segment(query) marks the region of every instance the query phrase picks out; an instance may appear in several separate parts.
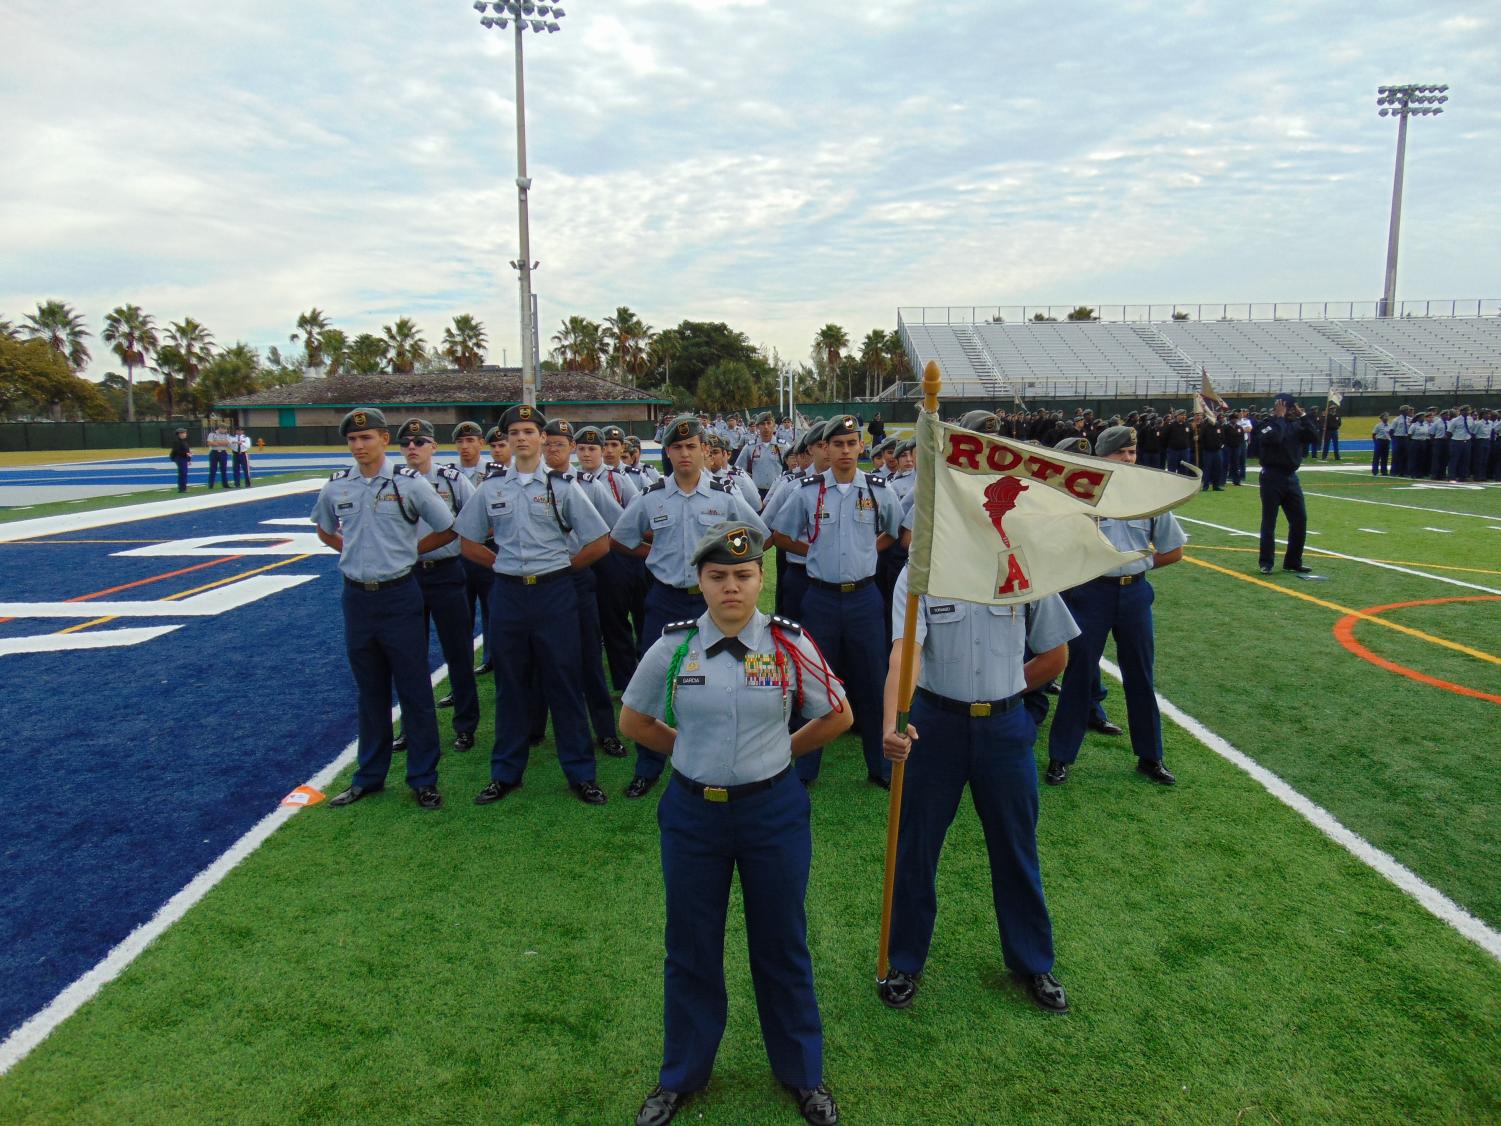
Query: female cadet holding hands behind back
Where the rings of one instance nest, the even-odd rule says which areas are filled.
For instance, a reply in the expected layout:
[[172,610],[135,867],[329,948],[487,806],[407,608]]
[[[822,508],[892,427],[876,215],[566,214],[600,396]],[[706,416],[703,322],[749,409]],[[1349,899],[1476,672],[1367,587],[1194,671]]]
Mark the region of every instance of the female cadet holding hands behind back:
[[[817,1126],[838,1122],[838,1108],[822,1078],[822,1033],[806,936],[805,898],[811,857],[810,798],[791,767],[791,759],[824,744],[850,727],[852,716],[841,687],[814,644],[795,623],[757,611],[762,585],[763,537],[754,526],[734,521],[717,524],[700,540],[691,557],[708,610],[694,620],[671,623],[644,656],[623,697],[620,723],[622,734],[673,759],[672,781],[658,807],[666,906],[663,1061],[658,1083],[639,1110],[637,1126],[665,1126],[690,1094],[707,1086],[727,1017],[723,948],[731,876],[738,866],[742,886],[750,962],[762,1032],[775,1076],[796,1095],[803,1118]],[[794,709],[812,721],[789,737],[786,720]]]

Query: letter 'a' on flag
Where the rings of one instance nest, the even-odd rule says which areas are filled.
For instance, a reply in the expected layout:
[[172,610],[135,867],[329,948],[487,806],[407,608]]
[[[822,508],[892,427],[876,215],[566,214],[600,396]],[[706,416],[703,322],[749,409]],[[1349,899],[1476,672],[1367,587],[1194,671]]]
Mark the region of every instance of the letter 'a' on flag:
[[1200,473],[1195,467],[1191,476],[1040,447],[968,431],[942,422],[936,415],[920,411],[918,425],[919,452],[913,537],[909,557],[909,592],[993,605],[1021,604],[1069,589],[1150,554],[1118,551],[1098,529],[1096,518],[1132,519],[1153,516],[1179,506],[1200,494]]

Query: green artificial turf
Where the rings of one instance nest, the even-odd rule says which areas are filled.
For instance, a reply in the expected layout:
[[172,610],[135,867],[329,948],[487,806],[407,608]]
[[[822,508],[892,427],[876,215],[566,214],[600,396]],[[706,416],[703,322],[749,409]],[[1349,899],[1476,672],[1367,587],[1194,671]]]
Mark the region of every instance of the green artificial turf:
[[[1069,1016],[1040,1014],[1002,974],[982,834],[967,802],[948,837],[934,946],[915,1007],[886,1011],[873,992],[887,795],[867,784],[856,740],[838,741],[813,792],[814,865],[808,898],[809,932],[825,1027],[827,1072],[849,1123],[1128,1122],[1483,1122],[1501,1119],[1501,967],[1177,727],[1165,722],[1166,757],[1181,785],[1165,790],[1137,776],[1125,740],[1091,735],[1067,786],[1043,789],[1040,848]],[[624,800],[631,760],[599,759],[608,806],[586,808],[569,793],[548,744],[536,750],[522,790],[487,808],[470,802],[488,778],[489,684],[477,751],[443,758],[444,810],[422,813],[396,778],[385,794],[339,811],[322,804],[300,812],[124,973],[0,1083],[0,1122],[600,1123],[630,1121],[659,1066],[663,919],[655,799]],[[1352,657],[1334,641],[1332,611],[1186,562],[1155,576],[1159,691],[1494,925],[1499,921],[1494,705],[1419,685]],[[742,1124],[799,1120],[769,1074],[756,1023],[737,893],[725,949],[731,1013],[713,1084],[678,1120]],[[1413,543],[1413,513],[1309,500],[1315,543],[1352,554],[1499,570],[1486,526]],[[1356,563],[1319,560],[1326,583],[1273,574],[1270,583],[1349,607],[1478,593]],[[1363,623],[1357,635],[1386,657],[1480,685],[1498,667]],[[1397,614],[1393,620],[1495,652],[1494,602]],[[1196,499],[1182,515],[1254,531],[1258,505],[1254,486]],[[1243,539],[1192,524],[1190,555],[1261,580]],[[1465,496],[1470,511],[1501,511],[1501,490]],[[1392,529],[1376,549],[1356,537],[1359,524]],[[1120,687],[1109,681],[1111,716],[1125,720]]]

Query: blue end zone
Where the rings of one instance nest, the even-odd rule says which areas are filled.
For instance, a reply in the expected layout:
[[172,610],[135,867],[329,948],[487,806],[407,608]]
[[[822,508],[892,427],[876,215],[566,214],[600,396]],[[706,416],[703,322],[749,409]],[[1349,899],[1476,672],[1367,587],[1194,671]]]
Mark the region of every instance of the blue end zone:
[[[344,655],[338,572],[333,555],[316,555],[263,572],[268,576],[316,576],[313,580],[212,617],[122,618],[83,631],[82,636],[130,627],[180,625],[174,632],[129,647],[0,655],[5,674],[6,738],[0,749],[0,822],[7,826],[0,854],[0,886],[6,889],[6,910],[0,921],[0,1039],[9,1034],[94,964],[301,783],[336,757],[355,735],[354,685]],[[222,558],[224,554],[123,559],[115,554],[141,544],[0,543],[0,601],[61,600]],[[166,540],[197,536],[312,531],[261,524],[264,520],[308,516],[315,494],[311,492],[196,513],[118,524],[40,540]],[[100,600],[152,601],[284,561],[286,556],[252,555],[122,591]],[[0,624],[0,639],[54,634],[87,619],[26,618]],[[430,654],[433,669],[442,662],[435,641]]]

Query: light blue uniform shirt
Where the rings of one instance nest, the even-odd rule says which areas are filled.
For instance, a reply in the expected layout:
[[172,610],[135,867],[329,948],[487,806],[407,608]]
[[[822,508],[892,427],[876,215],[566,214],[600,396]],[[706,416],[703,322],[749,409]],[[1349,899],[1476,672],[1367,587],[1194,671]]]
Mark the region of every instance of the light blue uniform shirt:
[[[792,656],[784,654],[782,669],[776,668],[771,618],[758,610],[738,636],[750,650],[744,661],[723,650],[708,658],[705,651],[724,636],[707,612],[696,619],[697,634],[682,629],[665,632],[644,655],[621,700],[626,707],[660,720],[664,718],[668,672],[674,653],[685,641],[689,647],[679,668],[674,691],[677,736],[672,757],[674,771],[705,785],[728,786],[757,782],[777,776],[792,760],[787,718],[794,711],[811,720],[833,711],[828,687],[806,670],[802,674],[801,707],[797,706],[799,673]],[[791,624],[783,629],[784,638],[812,665],[821,667],[839,706],[848,707],[842,688],[807,639]]]
[[[450,524],[475,490],[475,486],[468,481],[457,467],[434,465],[431,472],[426,478],[450,512]],[[421,555],[422,560],[439,560],[460,556],[462,548],[459,539],[454,540],[433,551]],[[418,520],[419,539],[434,530],[423,520]]]
[[473,467],[455,466],[458,470],[471,485],[477,486],[482,479],[486,471],[486,463],[482,461]]
[[552,499],[548,487],[548,471],[540,466],[527,484],[511,469],[485,478],[462,510],[454,526],[462,537],[480,544],[492,537],[496,547],[495,572],[514,576],[547,574],[570,566],[569,537],[558,522],[568,525],[585,546],[610,531],[571,475],[552,474]]
[[1450,420],[1448,426],[1448,435],[1451,441],[1470,441],[1474,435],[1474,420],[1464,415],[1459,415]]
[[1393,437],[1399,436],[1406,437],[1409,433],[1412,418],[1404,413],[1398,413],[1400,414],[1393,420],[1391,426]]
[[1374,425],[1373,430],[1373,439],[1377,440],[1390,439],[1392,436],[1392,429],[1391,425],[1387,423],[1383,423],[1378,420]]
[[756,488],[763,493],[772,486],[784,469],[783,463],[785,448],[775,440],[764,442],[757,436],[742,447],[734,462],[735,466],[749,475]]
[[[883,533],[897,539],[901,531],[902,517],[900,501],[882,479],[857,470],[848,490],[840,491],[832,469],[805,479],[778,509],[772,527],[792,539],[809,543],[807,562],[809,578],[838,583],[858,581],[875,575],[877,561],[876,538]],[[812,528],[818,527],[816,539]]]
[[755,511],[759,511],[761,507],[761,494],[747,474],[731,466],[716,473],[710,472],[716,479],[726,484],[748,505]]
[[744,521],[765,539],[770,533],[753,508],[703,470],[694,489],[686,494],[680,490],[675,476],[665,478],[632,500],[612,530],[612,538],[627,548],[636,548],[651,534],[651,548],[646,560],[649,571],[662,583],[682,589],[697,585],[696,569],[691,565],[691,556],[698,542],[715,524],[728,520]]
[[[599,475],[580,473],[573,478],[607,526],[613,526],[623,512],[621,504],[617,503],[611,490],[608,486],[604,468]],[[577,532],[570,535],[570,551],[575,554],[587,544],[578,541]]]
[[773,516],[804,474],[804,470],[788,470],[779,475],[766,494],[763,501],[761,513],[763,520],[770,524]]
[[365,478],[356,467],[337,470],[321,488],[311,518],[325,533],[344,537],[338,565],[343,576],[357,582],[387,582],[408,573],[417,561],[417,542],[428,530],[446,531],[454,524],[452,513],[427,480],[404,466],[396,469],[388,461],[374,478]]
[[888,476],[888,485],[905,503],[906,499],[915,489],[916,481],[915,471],[908,470]]
[[1413,441],[1428,441],[1430,437],[1430,425],[1425,419],[1416,419],[1410,424],[1408,437]]
[[632,497],[644,489],[648,483],[641,474],[632,474],[623,463],[612,466],[605,461],[595,475],[603,480],[612,493],[618,492],[617,502],[623,508],[627,505]]
[[[999,701],[1025,690],[1024,649],[1028,644],[1034,653],[1045,653],[1079,635],[1080,631],[1061,597],[1052,594],[1024,606],[992,606],[924,595],[919,598],[916,641],[922,647],[919,686],[938,695],[962,702]],[[895,585],[893,595],[893,641],[904,638],[909,569],[904,567]]]
[[654,467],[643,463],[633,466],[627,466],[623,468],[623,473],[640,492],[644,492],[646,488],[662,478],[662,474]]
[[[1154,517],[1130,520],[1122,520],[1105,518],[1097,520],[1097,527],[1117,549],[1124,551],[1137,551],[1152,547],[1156,553],[1166,553],[1187,544],[1187,538],[1176,518],[1169,512]],[[1148,556],[1107,573],[1112,576],[1123,576],[1144,573],[1152,567],[1151,560]]]

